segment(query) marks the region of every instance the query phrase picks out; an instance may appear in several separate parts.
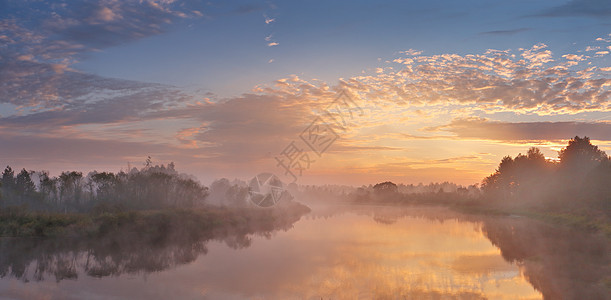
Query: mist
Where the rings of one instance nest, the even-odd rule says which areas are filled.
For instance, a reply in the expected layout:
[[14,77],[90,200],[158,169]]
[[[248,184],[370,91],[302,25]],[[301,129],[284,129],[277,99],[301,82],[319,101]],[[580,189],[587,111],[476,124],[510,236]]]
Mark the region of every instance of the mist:
[[[15,171],[9,166],[5,167],[0,184],[0,235],[13,239],[1,239],[0,278],[32,282],[75,280],[88,277],[102,278],[163,272],[185,265],[195,264],[209,255],[208,245],[221,243],[233,251],[261,246],[284,235],[312,239],[311,233],[294,233],[308,229],[300,226],[320,226],[325,223],[352,222],[358,219],[360,226],[380,227],[381,232],[399,230],[400,224],[425,220],[421,230],[429,230],[433,224],[473,224],[480,237],[501,251],[497,257],[455,256],[453,276],[466,276],[479,263],[492,268],[519,270],[514,279],[532,285],[532,293],[548,298],[587,296],[591,299],[602,299],[606,293],[604,282],[608,274],[611,204],[611,165],[609,157],[586,137],[575,136],[558,154],[558,158],[546,158],[538,148],[532,146],[525,153],[503,157],[494,173],[482,179],[482,183],[463,186],[449,182],[408,184],[386,181],[359,186],[327,184],[323,185],[286,184],[273,174],[261,174],[249,180],[219,178],[206,187],[192,176],[178,172],[174,164],[155,164],[149,156],[142,167],[116,173],[92,171],[85,176],[78,171],[66,171],[51,177],[47,171]],[[422,290],[420,286],[406,281],[407,286],[370,294],[413,297],[444,295],[487,298],[487,294],[475,291]],[[290,295],[287,290],[266,288],[267,295]],[[287,261],[279,269],[300,268],[301,262]],[[319,244],[321,255],[337,255],[335,251]],[[352,295],[343,289],[341,293],[326,291],[316,295]],[[206,275],[222,287],[228,283],[213,275]],[[433,237],[419,237],[424,243],[440,243]],[[341,225],[327,234],[340,234],[345,230]],[[358,282],[368,277],[356,274],[351,280]],[[268,264],[276,264],[275,259],[267,257]],[[561,252],[552,250],[574,245]],[[238,280],[250,281],[246,276]],[[571,269],[558,268],[559,264]],[[285,243],[297,243],[289,239]]]
[[474,1],[284,1],[262,0],[222,1],[152,0],[0,1],[0,299],[147,299],[315,300],[372,299],[578,299],[609,300],[611,293],[611,8],[610,0]]

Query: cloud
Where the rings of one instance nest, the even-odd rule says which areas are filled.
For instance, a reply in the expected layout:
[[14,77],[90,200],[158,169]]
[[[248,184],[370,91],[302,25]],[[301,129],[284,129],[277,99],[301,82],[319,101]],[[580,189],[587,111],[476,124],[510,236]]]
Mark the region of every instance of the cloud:
[[195,114],[189,113],[193,117],[207,124],[204,128],[198,129],[196,134],[191,136],[191,140],[208,144],[204,152],[212,158],[211,163],[230,165],[249,163],[270,159],[272,154],[277,155],[288,142],[290,138],[297,139],[299,132],[305,128],[307,117],[311,115],[306,107],[283,100],[277,97],[265,96],[245,95],[245,96],[202,109]]
[[[170,160],[195,160],[201,164],[219,169],[234,167],[244,170],[261,161],[269,162],[273,155],[277,155],[291,140],[299,140],[298,134],[315,118],[313,112],[333,99],[334,92],[321,93],[318,87],[301,87],[297,94],[289,85],[279,81],[276,93],[250,94],[208,103],[194,103],[192,98],[187,98],[188,104],[177,101],[182,94],[171,94],[165,89],[155,86],[146,91],[138,90],[133,94],[104,99],[91,103],[76,103],[59,110],[32,113],[22,116],[12,116],[0,118],[0,134],[9,146],[3,149],[3,159],[24,161],[39,158],[43,150],[47,159],[63,160],[62,155],[71,155],[70,159],[80,161],[106,154],[108,158],[103,161],[126,161],[128,157],[145,157],[147,153]],[[172,125],[169,136],[164,135],[167,125]],[[19,155],[19,147],[28,148]],[[293,76],[292,82],[296,83],[300,80]],[[71,149],[61,152],[62,147]],[[93,133],[95,138],[89,137]]]
[[193,2],[179,3],[172,1],[88,1],[71,2],[67,5],[59,5],[53,2],[40,2],[35,9],[30,5],[23,6],[13,2],[6,3],[2,17],[6,20],[15,20],[19,26],[26,25],[49,40],[61,40],[69,44],[78,44],[90,49],[99,49],[139,39],[164,32],[168,25],[180,19],[200,17],[202,13],[197,10],[203,8],[202,4],[197,4]]
[[156,89],[158,94],[162,89],[171,89],[160,85],[105,78],[73,70],[70,66],[88,52],[161,33],[173,22],[179,19],[202,16],[193,12],[198,5],[190,2],[180,3],[173,1],[149,1],[81,1],[63,5],[52,2],[41,2],[35,7],[31,5],[21,5],[17,2],[7,2],[0,13],[0,38],[4,46],[0,48],[0,55],[3,66],[0,70],[0,103],[10,103],[20,107],[21,114],[33,111],[56,111],[52,114],[90,108],[90,104],[84,105],[82,102],[106,97],[106,102],[135,94],[150,93],[150,89]]
[[266,16],[264,16],[265,18],[265,24],[269,24],[273,22],[275,22],[275,18],[270,18]]
[[402,51],[398,52],[409,56],[415,56],[420,55],[424,52],[422,51],[421,51],[413,49],[408,49],[410,50]]
[[[41,155],[44,155],[46,161],[57,163],[62,162],[67,163],[86,162],[86,161],[98,163],[115,163],[117,159],[126,161],[128,157],[146,157],[146,155],[152,153],[159,154],[177,152],[172,146],[165,145],[162,143],[146,143],[130,141],[104,140],[81,138],[59,137],[48,137],[21,135],[2,134],[0,137],[0,142],[3,146],[2,159],[9,161],[18,160],[24,162],[39,162]],[[41,153],[41,149],[44,149],[44,154]]]
[[42,2],[35,7],[31,5],[20,5],[16,2],[6,3],[0,15],[0,39],[4,45],[0,49],[2,64],[0,71],[0,103],[8,103],[17,107],[13,114],[0,119],[0,126],[24,131],[57,126],[70,126],[84,124],[105,124],[144,119],[148,112],[176,106],[185,101],[190,100],[189,96],[170,86],[102,77],[73,70],[70,66],[89,51],[128,42],[163,32],[168,25],[179,19],[202,16],[193,11],[199,5],[190,2],[176,3],[172,1],[80,1],[64,5]]
[[275,41],[273,41],[273,35],[271,34],[265,37],[265,41],[267,42],[267,46],[270,47],[276,46],[280,44],[279,43]]
[[586,51],[593,51],[598,50],[601,48],[598,46],[587,46],[585,50]]
[[41,106],[45,108],[55,108],[76,101],[85,96],[96,93],[111,92],[116,93],[123,91],[127,93],[139,89],[146,89],[160,85],[132,81],[100,77],[98,76],[65,69],[59,70],[52,64],[41,63],[28,61],[8,61],[0,71],[0,79],[4,84],[0,86],[0,103],[10,103],[23,106]]
[[[402,138],[406,139],[415,140],[431,140],[448,139],[448,140],[459,139],[455,136],[450,136],[446,135],[442,136],[427,136],[408,134],[402,134]],[[437,130],[436,126],[431,128],[426,128],[430,131],[435,131]]]
[[549,50],[541,50],[548,47],[544,43],[539,43],[534,46],[530,49],[525,50],[521,55],[529,61],[530,61],[530,68],[534,67],[541,66],[546,63],[553,61],[552,56],[552,52]]
[[567,54],[568,55],[563,55],[562,57],[567,59],[568,60],[581,61],[585,60],[584,56],[583,55]]
[[611,141],[611,123],[607,122],[526,122],[516,123],[493,121],[483,118],[470,117],[472,118],[461,118],[452,120],[449,124],[426,128],[429,131],[445,131],[453,133],[462,138],[493,140],[505,141],[564,140],[576,136],[588,136],[595,140]]
[[611,2],[604,0],[572,0],[564,4],[557,6],[541,12],[538,16],[553,17],[569,17],[580,16],[602,18],[611,16]]
[[[148,114],[177,106],[184,102],[193,100],[190,96],[172,88],[159,85],[148,85],[136,82],[100,78],[96,76],[91,75],[87,77],[93,82],[87,82],[88,86],[81,88],[78,84],[83,82],[83,76],[75,76],[76,81],[70,81],[71,76],[61,76],[44,97],[56,97],[59,101],[46,101],[29,108],[24,113],[0,118],[0,128],[14,127],[23,130],[31,128],[38,131],[42,127],[65,126],[87,124],[103,124],[147,119]],[[45,93],[46,85],[38,91]]]
[[539,43],[529,49],[507,50],[489,50],[485,53],[464,55],[450,54],[399,57],[392,62],[400,65],[379,74],[357,76],[340,80],[340,86],[349,90],[360,98],[380,104],[385,103],[416,106],[450,105],[456,110],[474,108],[490,113],[505,111],[521,113],[533,113],[541,115],[575,113],[587,111],[608,111],[611,107],[611,81],[606,74],[589,64],[593,59],[585,56],[569,55],[555,57],[545,44]]
[[531,28],[517,28],[519,29],[505,30],[500,30],[481,32],[478,34],[482,35],[512,35],[523,32],[531,30]]
[[107,7],[102,7],[97,13],[97,18],[105,22],[110,22],[115,20],[122,19],[122,16],[118,14],[111,9]]

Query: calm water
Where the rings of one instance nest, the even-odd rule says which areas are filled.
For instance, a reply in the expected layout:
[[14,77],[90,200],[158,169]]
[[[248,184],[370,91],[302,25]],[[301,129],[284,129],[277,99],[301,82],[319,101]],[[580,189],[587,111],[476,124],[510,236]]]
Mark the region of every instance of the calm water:
[[[69,245],[41,241],[2,239],[0,299],[118,299],[129,298],[152,299],[420,299],[542,299],[542,291],[551,297],[559,295],[591,293],[590,298],[605,297],[608,290],[597,290],[588,286],[566,287],[574,278],[564,278],[561,269],[551,276],[541,272],[540,268],[549,268],[545,251],[537,250],[537,245],[513,245],[528,243],[518,240],[540,232],[527,225],[529,232],[519,237],[514,237],[523,220],[512,218],[477,220],[441,209],[423,208],[384,208],[362,207],[354,208],[317,209],[294,224],[292,229],[197,243],[166,245],[160,248],[144,245],[136,245],[128,250],[112,251],[107,249],[118,245]],[[608,243],[603,239],[587,248],[599,247],[590,259],[582,259],[579,268],[592,264],[600,274],[591,280],[591,286],[599,286],[608,276]],[[550,264],[557,264],[563,257],[551,259]],[[542,229],[547,236],[555,234]],[[573,249],[582,254],[584,249]]]

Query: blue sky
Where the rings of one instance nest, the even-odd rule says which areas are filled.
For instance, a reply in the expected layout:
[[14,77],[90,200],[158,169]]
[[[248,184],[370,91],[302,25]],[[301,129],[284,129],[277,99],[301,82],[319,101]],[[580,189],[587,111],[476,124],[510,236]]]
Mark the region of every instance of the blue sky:
[[[572,53],[596,38],[608,34],[610,22],[606,18],[577,13],[565,16],[542,16],[559,7],[558,1],[330,1],[244,2],[232,2],[204,5],[202,10],[211,16],[182,20],[168,27],[168,32],[94,52],[77,64],[76,68],[104,76],[172,84],[185,87],[203,88],[223,96],[234,96],[249,90],[254,86],[293,74],[332,82],[338,78],[358,75],[361,71],[382,66],[378,59],[389,60],[402,50],[413,49],[423,50],[425,54],[460,53],[478,53],[490,48],[499,49],[526,48],[543,41],[557,52]],[[265,38],[270,36],[280,45],[268,47]],[[266,25],[265,18],[275,20]]]
[[247,177],[276,167],[273,160],[341,90],[347,91],[366,112],[300,180],[314,183],[334,181],[357,184],[389,179],[410,183],[450,180],[473,184],[492,171],[502,156],[523,152],[536,145],[550,158],[574,135],[587,135],[605,151],[611,151],[610,94],[611,2],[599,0],[541,1],[194,1],[165,0],[121,1],[109,0],[63,1],[0,1],[0,132],[4,151],[0,153],[0,162],[17,168],[61,170],[117,170],[150,156],[159,163],[177,162],[177,167],[206,181],[219,177]]

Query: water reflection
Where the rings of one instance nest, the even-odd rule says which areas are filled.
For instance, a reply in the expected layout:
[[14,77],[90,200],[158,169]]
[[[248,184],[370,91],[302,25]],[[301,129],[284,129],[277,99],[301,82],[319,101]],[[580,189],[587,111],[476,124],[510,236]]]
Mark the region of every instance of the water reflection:
[[52,240],[20,239],[5,238],[0,240],[0,277],[11,276],[26,282],[33,281],[39,281],[51,278],[58,282],[67,279],[77,279],[80,273],[95,277],[115,276],[125,274],[147,273],[161,271],[177,265],[184,264],[194,261],[199,255],[207,252],[204,241],[188,240],[176,240],[164,245],[154,245],[112,240],[92,241],[81,241],[68,239]]
[[172,238],[163,243],[154,245],[112,240],[89,242],[62,240],[0,240],[0,297],[77,299],[103,297],[154,299],[178,298],[183,299],[416,299],[540,299],[542,295],[549,299],[603,299],[609,292],[604,280],[609,280],[609,246],[606,238],[581,232],[577,233],[524,219],[508,218],[486,218],[458,214],[446,209],[379,207],[337,207],[317,208],[287,231],[262,230],[239,234],[190,238]]
[[47,239],[35,238],[0,238],[0,278],[10,277],[19,279],[24,282],[37,281],[54,278],[57,282],[68,279],[77,279],[81,273],[93,277],[118,276],[122,274],[144,274],[161,271],[195,261],[199,256],[207,253],[206,245],[210,240],[221,241],[231,249],[240,249],[249,247],[254,236],[270,239],[276,231],[290,229],[303,213],[278,209],[273,211],[269,211],[265,220],[260,220],[245,214],[245,220],[239,224],[217,228],[201,229],[195,224],[187,228],[162,224],[159,228],[146,228],[147,232],[134,232],[130,226],[114,231],[97,238],[51,238]]
[[[316,243],[318,249],[312,249],[313,254],[301,258],[304,264],[313,266],[306,278],[295,278],[294,282],[282,283],[283,294],[278,296],[304,295],[306,299],[328,299],[477,299],[537,299],[541,296],[524,280],[518,267],[503,260],[498,249],[482,236],[480,224],[436,216],[434,220],[418,213],[406,211],[403,217],[397,217],[397,210],[392,208],[387,216],[380,210],[370,214],[366,210],[338,214],[331,218],[315,218],[300,222],[300,240]],[[395,220],[391,225],[385,221],[389,219]],[[467,264],[476,260],[478,264]],[[448,212],[440,211],[442,215]]]
[[610,240],[602,234],[590,234],[565,227],[553,226],[539,222],[520,219],[505,218],[501,220],[489,219],[484,224],[483,231],[489,240],[501,249],[503,257],[508,261],[515,262],[521,265],[524,274],[528,281],[548,299],[608,299],[611,294],[611,253]]

